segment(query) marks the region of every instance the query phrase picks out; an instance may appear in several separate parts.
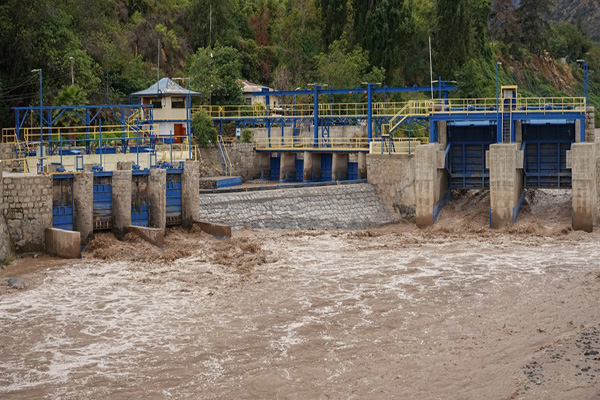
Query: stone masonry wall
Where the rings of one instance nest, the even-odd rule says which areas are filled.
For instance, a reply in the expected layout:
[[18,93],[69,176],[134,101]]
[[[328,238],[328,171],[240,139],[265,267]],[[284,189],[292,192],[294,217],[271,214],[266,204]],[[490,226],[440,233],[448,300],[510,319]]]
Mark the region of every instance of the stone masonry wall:
[[[226,146],[232,166],[231,174],[234,176],[241,176],[244,181],[261,178],[261,175],[269,176],[270,163],[268,153],[258,153],[254,151],[254,145],[250,143],[234,143]],[[200,171],[200,177],[215,176],[220,176],[224,175],[224,171],[218,150],[214,147],[209,148],[200,149],[200,161],[199,165]]]
[[44,251],[45,245],[45,228],[52,227],[52,176],[46,176],[15,174],[4,174],[3,181],[2,209],[6,220],[10,237],[17,252],[23,252]]
[[416,195],[415,190],[415,180],[414,155],[367,155],[367,174],[368,182],[374,186],[379,194],[388,211],[395,219],[412,220],[415,218]]
[[368,184],[353,184],[316,187],[272,190],[250,192],[200,195],[200,219],[212,222],[228,224],[236,228],[247,226],[255,228],[286,229],[306,229],[310,228],[329,229],[364,229],[391,223],[392,219],[380,199],[374,187]]
[[591,143],[595,142],[595,111],[594,107],[588,107],[586,112],[585,121],[585,141]]

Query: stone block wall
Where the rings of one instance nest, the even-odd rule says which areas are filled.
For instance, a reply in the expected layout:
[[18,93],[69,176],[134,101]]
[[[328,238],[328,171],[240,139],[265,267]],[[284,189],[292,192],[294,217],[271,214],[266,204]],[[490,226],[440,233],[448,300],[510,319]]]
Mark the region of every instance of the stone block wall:
[[200,195],[200,220],[231,225],[236,228],[247,226],[255,228],[286,229],[306,229],[310,228],[329,229],[363,229],[383,225],[393,221],[379,197],[374,187],[368,184],[349,184],[314,187],[219,194]]
[[415,190],[415,178],[414,155],[367,155],[366,159],[367,169],[367,181],[375,187],[383,203],[386,207],[389,213],[397,220],[414,220],[415,216],[416,197]]
[[594,107],[588,107],[586,112],[585,123],[585,141],[589,143],[595,142],[595,111]]
[[21,252],[44,251],[45,245],[45,228],[52,227],[52,176],[46,176],[12,174],[5,174],[2,180],[3,184],[2,209],[8,228],[9,235],[16,251]]
[[[241,176],[244,181],[261,178],[261,176],[269,176],[270,162],[268,153],[258,153],[254,151],[254,145],[251,143],[234,143],[226,146],[232,166],[231,173],[234,176]],[[213,147],[212,148],[200,149],[200,161],[199,165],[200,177],[215,176],[223,176],[224,172],[221,160],[217,149]]]

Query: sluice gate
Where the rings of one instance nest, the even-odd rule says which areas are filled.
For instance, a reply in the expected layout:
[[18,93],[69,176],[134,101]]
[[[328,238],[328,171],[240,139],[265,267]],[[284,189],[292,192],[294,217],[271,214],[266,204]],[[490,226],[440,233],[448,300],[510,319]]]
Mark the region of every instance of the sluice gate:
[[73,174],[57,174],[53,176],[53,182],[52,195],[53,199],[52,214],[52,226],[55,228],[67,230],[74,230],[74,218],[73,195]]
[[473,124],[468,125],[457,123],[448,124],[448,144],[446,157],[447,163],[447,168],[450,175],[450,187],[453,189],[488,189],[490,181],[489,168],[486,164],[486,159],[485,155],[488,150],[490,145],[496,141],[496,126],[486,123],[477,125]]
[[525,188],[571,188],[572,184],[571,171],[566,164],[566,154],[575,141],[575,122],[559,121],[552,123],[545,121],[529,121],[523,124],[523,139],[522,146],[525,158],[524,162]]

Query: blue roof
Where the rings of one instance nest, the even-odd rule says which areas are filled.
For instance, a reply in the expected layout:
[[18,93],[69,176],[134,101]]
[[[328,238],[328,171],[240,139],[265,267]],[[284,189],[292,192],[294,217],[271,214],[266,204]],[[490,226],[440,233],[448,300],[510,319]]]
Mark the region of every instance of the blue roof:
[[187,95],[196,96],[201,94],[201,93],[193,91],[186,89],[176,83],[172,80],[166,77],[161,79],[156,83],[144,90],[136,92],[131,94],[131,96],[136,97],[166,96],[177,95]]

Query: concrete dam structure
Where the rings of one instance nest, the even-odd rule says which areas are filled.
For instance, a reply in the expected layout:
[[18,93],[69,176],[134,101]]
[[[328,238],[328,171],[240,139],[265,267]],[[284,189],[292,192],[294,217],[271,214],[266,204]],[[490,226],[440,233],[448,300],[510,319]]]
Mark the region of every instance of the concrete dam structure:
[[[511,225],[517,220],[527,189],[572,189],[572,227],[589,232],[598,223],[598,162],[600,151],[594,141],[594,111],[584,98],[521,98],[516,87],[504,87],[497,99],[445,99],[422,100],[403,103],[369,103],[320,108],[316,95],[314,108],[298,107],[273,114],[266,110],[248,114],[219,107],[214,123],[256,124],[268,136],[255,138],[254,143],[225,143],[220,135],[213,149],[201,149],[142,130],[152,123],[152,107],[118,106],[124,127],[121,138],[105,138],[106,131],[88,125],[85,138],[79,133],[61,133],[61,127],[23,128],[3,132],[2,157],[2,206],[0,256],[3,260],[11,252],[45,251],[49,243],[62,245],[60,253],[75,254],[79,245],[63,246],[56,231],[79,232],[77,239],[84,245],[95,232],[112,231],[118,238],[133,228],[151,238],[164,233],[166,226],[189,227],[197,220],[229,224],[235,227],[361,229],[401,220],[414,220],[419,228],[433,225],[454,189],[490,191],[489,224],[492,229]],[[244,188],[223,188],[258,179],[254,191],[268,181],[281,185],[280,190],[246,193]],[[354,127],[329,136],[336,131],[335,123]],[[308,120],[314,124],[311,130],[296,129]],[[365,122],[367,137],[355,136]],[[414,136],[416,128],[427,131],[429,136]],[[21,115],[23,119],[36,109],[30,107]],[[89,105],[85,113],[99,112]],[[281,137],[272,133],[281,127]],[[339,182],[355,184],[335,185]]]

